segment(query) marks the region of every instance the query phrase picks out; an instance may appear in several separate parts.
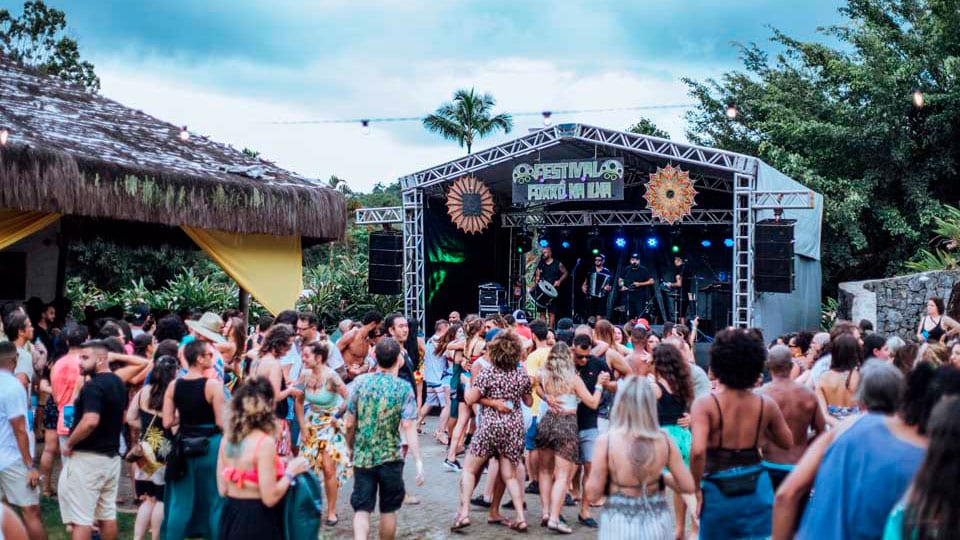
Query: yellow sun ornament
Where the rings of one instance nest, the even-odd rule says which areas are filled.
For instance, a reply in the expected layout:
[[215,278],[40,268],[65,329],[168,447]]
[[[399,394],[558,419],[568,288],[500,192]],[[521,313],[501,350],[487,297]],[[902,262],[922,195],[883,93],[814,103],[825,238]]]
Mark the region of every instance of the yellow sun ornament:
[[467,176],[455,181],[448,192],[447,201],[448,213],[456,227],[469,234],[479,233],[486,229],[490,224],[494,214],[494,203],[492,194],[484,183],[472,176]]
[[697,193],[689,176],[689,172],[668,165],[664,168],[658,168],[656,173],[650,175],[650,180],[646,185],[646,192],[643,197],[647,200],[647,207],[651,210],[653,217],[672,225],[691,214],[692,207],[696,206],[695,197]]

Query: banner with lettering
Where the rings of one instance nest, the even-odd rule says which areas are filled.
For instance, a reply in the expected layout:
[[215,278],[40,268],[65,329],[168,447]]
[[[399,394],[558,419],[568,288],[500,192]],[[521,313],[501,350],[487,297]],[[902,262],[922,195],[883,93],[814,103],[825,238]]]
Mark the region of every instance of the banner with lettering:
[[568,160],[551,162],[521,163],[514,167],[512,175],[513,182],[512,199],[513,204],[562,202],[569,201],[589,201],[622,200],[624,196],[624,168],[622,160],[618,158],[598,158],[600,159]]

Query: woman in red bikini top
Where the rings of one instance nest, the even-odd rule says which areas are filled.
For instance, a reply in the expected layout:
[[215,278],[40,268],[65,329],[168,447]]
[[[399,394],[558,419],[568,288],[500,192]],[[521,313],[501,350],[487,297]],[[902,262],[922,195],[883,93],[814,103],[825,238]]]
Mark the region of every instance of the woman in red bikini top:
[[282,538],[281,514],[273,508],[284,496],[295,476],[308,470],[308,464],[304,458],[294,458],[286,466],[277,454],[275,435],[277,428],[272,384],[266,378],[256,377],[247,380],[238,388],[230,402],[229,419],[219,451],[217,469],[217,482],[219,493],[224,499],[224,507],[220,517],[220,537],[257,540],[268,538]]

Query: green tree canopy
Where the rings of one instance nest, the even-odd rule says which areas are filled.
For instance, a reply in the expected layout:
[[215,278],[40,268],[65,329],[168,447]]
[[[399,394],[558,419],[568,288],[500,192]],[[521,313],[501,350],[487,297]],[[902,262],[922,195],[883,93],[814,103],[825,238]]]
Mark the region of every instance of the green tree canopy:
[[41,0],[25,2],[21,16],[15,18],[7,9],[0,9],[0,53],[14,60],[39,69],[46,73],[58,76],[67,81],[81,85],[94,92],[100,90],[100,78],[95,74],[93,64],[80,58],[78,42],[66,36],[67,23],[65,13],[55,8],[48,8]]
[[646,135],[666,139],[670,139],[669,133],[657,126],[652,120],[642,117],[637,123],[627,128],[627,131],[635,134]]
[[[897,272],[931,240],[933,223],[944,202],[956,203],[960,195],[957,167],[960,148],[960,13],[954,0],[850,0],[842,10],[847,23],[819,30],[838,46],[799,41],[774,30],[772,40],[779,51],[774,55],[753,44],[740,47],[744,70],[726,73],[719,80],[685,81],[700,105],[688,114],[690,140],[757,156],[825,196],[824,260],[828,283]],[[726,104],[735,104],[739,115],[732,121],[724,115]],[[922,92],[922,106],[915,105],[914,91]]]
[[470,90],[460,89],[455,92],[453,101],[445,103],[434,112],[423,119],[423,125],[429,131],[439,134],[446,139],[457,141],[461,147],[466,146],[468,155],[472,150],[474,140],[491,134],[499,130],[508,133],[512,130],[513,124],[512,117],[505,113],[493,115],[492,110],[496,103],[491,93],[477,94],[472,87]]

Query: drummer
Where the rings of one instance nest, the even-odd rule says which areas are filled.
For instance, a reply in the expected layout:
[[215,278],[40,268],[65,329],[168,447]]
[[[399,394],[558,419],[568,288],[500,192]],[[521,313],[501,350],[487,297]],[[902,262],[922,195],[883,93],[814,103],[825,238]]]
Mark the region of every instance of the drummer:
[[[564,265],[559,261],[553,258],[552,248],[548,246],[542,248],[541,257],[536,270],[534,280],[534,287],[538,286],[541,280],[549,283],[555,289],[559,290],[560,286],[568,277],[568,272]],[[556,316],[557,302],[553,301],[548,303],[547,307],[536,306],[538,318],[547,319],[549,327],[554,328],[556,323]]]

